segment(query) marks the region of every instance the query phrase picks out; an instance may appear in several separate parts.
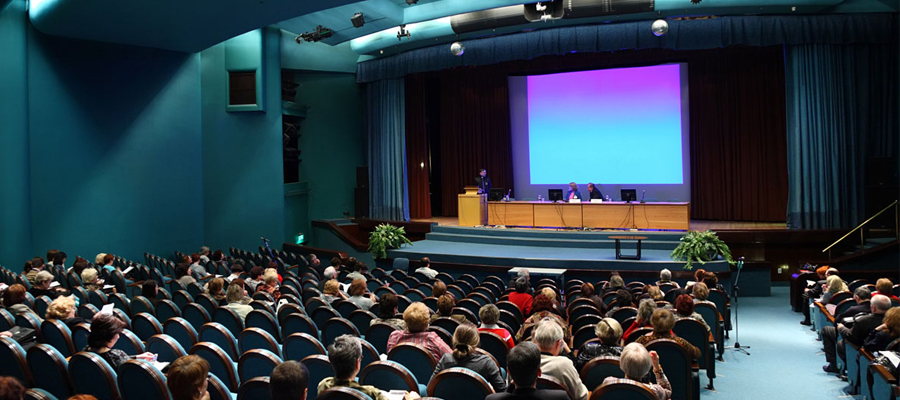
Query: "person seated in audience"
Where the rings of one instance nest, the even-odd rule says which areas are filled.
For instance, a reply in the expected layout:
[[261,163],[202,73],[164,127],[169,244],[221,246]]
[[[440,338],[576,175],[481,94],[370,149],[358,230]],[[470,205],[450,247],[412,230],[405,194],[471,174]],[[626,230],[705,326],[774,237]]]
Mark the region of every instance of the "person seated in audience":
[[210,274],[200,263],[202,259],[200,254],[195,253],[190,256],[190,269],[202,279],[207,278]]
[[212,278],[207,284],[207,291],[210,296],[217,302],[219,306],[225,306],[227,303],[225,294],[223,290],[224,289],[225,279],[223,278]]
[[182,284],[186,287],[193,283],[197,282],[195,278],[191,274],[191,269],[189,264],[185,263],[178,263],[175,269],[176,279]]
[[564,333],[565,342],[570,343],[571,338],[569,326],[564,319],[552,311],[553,305],[549,298],[541,293],[534,297],[533,306],[533,314],[525,320],[516,335],[517,341],[522,341],[528,338],[525,334],[538,326],[537,325],[545,319],[547,319],[555,323],[561,328]]
[[404,320],[396,317],[398,301],[395,294],[386,291],[380,298],[378,302],[379,306],[377,318],[373,319],[370,324],[381,322],[386,323],[392,326],[397,330],[402,331],[406,329],[406,324]]
[[551,320],[543,320],[536,327],[533,337],[541,352],[541,373],[555,378],[561,381],[563,385],[569,389],[572,394],[572,400],[586,400],[589,393],[587,388],[582,382],[572,360],[560,354],[570,354],[569,348],[564,340],[563,329],[555,322]]
[[444,354],[439,360],[430,380],[441,371],[449,368],[460,367],[469,369],[479,374],[490,383],[496,393],[506,389],[506,384],[495,361],[488,355],[479,353],[475,350],[479,347],[480,340],[478,332],[473,324],[465,323],[458,326],[454,332],[452,339],[453,349],[452,353]]
[[230,270],[231,274],[227,277],[223,278],[230,283],[231,282],[236,279],[239,279],[243,273],[243,267],[240,263],[235,263],[230,266]]
[[848,287],[838,275],[832,275],[827,278],[827,286],[824,293],[819,301],[823,304],[828,304],[832,296],[837,293],[845,291],[848,291]]
[[620,357],[622,348],[623,329],[617,320],[610,318],[604,318],[595,325],[595,332],[600,342],[595,341],[584,344],[578,353],[578,357],[575,362],[576,369],[580,371],[584,365],[594,358],[604,356]]
[[530,295],[534,294],[530,284],[530,273],[527,268],[522,268],[517,271],[517,276],[511,279],[506,287],[516,288],[516,283],[519,278],[524,278],[526,283],[527,288],[526,292]]
[[[123,351],[113,348],[118,340],[121,332],[125,329],[126,324],[117,317],[111,314],[98,313],[93,317],[88,338],[88,346],[82,351],[92,352],[98,355],[102,358],[115,370],[121,365],[132,358]],[[151,362],[156,357],[153,353],[146,352],[133,357]]]
[[333,279],[326,282],[323,293],[321,297],[323,300],[329,304],[333,304],[337,300],[342,300],[347,298],[345,294],[340,290],[340,285],[337,280]]
[[859,314],[866,314],[871,312],[871,293],[868,287],[864,286],[859,286],[854,292],[853,298],[856,303],[857,304],[850,307],[842,313],[835,317],[833,327],[824,327],[822,328],[836,329],[837,324],[841,322],[846,318],[851,318]]
[[464,323],[468,322],[465,316],[460,314],[452,315],[452,311],[455,306],[456,301],[453,295],[448,293],[446,293],[437,298],[437,310],[430,318],[431,322],[444,317],[454,319],[460,323]]
[[[631,343],[624,348],[620,357],[620,369],[624,372],[625,378],[608,377],[604,379],[603,384],[627,383],[644,386],[654,393],[658,400],[666,400],[670,399],[672,392],[672,388],[659,362],[659,355],[654,351],[648,352],[646,348],[640,344],[636,343]],[[644,383],[644,378],[652,368],[656,383]]]
[[675,288],[680,288],[680,285],[676,282],[672,280],[672,274],[670,270],[665,268],[660,271],[660,280],[656,282],[657,286],[664,284],[671,284]]
[[[822,338],[827,364],[822,367],[825,372],[839,372],[836,365],[835,352],[842,360],[846,360],[844,341],[848,341],[857,346],[863,346],[866,339],[872,331],[882,324],[886,311],[891,308],[891,303],[889,298],[883,295],[877,294],[870,299],[871,313],[856,317],[851,327],[847,327],[842,323],[838,323],[836,330],[825,329],[826,327],[822,329]],[[837,340],[838,333],[843,339]]]
[[689,293],[693,292],[692,291],[692,287],[697,283],[702,282],[703,278],[707,271],[701,268],[699,268],[694,271],[693,281],[688,282],[684,289]]
[[432,287],[432,297],[439,298],[445,294],[447,294],[447,287],[446,285],[443,281],[437,280]]
[[723,285],[719,283],[718,279],[715,273],[707,271],[703,277],[703,282],[707,287],[709,289],[715,289],[721,292],[724,297],[726,303],[730,301],[729,296]]
[[541,290],[541,294],[543,294],[550,299],[553,304],[552,311],[558,315],[565,317],[564,307],[563,309],[557,299],[557,295],[553,288],[545,287]]
[[693,296],[693,301],[696,303],[707,301],[709,291],[706,285],[702,282],[698,282],[691,286],[691,292]]
[[108,274],[110,274],[118,268],[114,266],[115,256],[112,254],[105,254],[101,262],[97,266],[99,270],[103,270]]
[[[360,385],[355,379],[361,368],[362,348],[359,338],[349,335],[341,335],[335,339],[333,344],[328,346],[327,354],[335,374],[334,377],[324,378],[317,386],[317,392],[320,394],[333,387],[340,386],[355,389],[367,395],[373,400],[389,400],[380,389],[370,385]],[[405,392],[404,400],[416,399],[420,397],[416,392]],[[447,352],[450,352],[448,347]]]
[[201,246],[197,254],[199,255],[201,261],[206,262],[208,262],[207,263],[211,261],[209,257],[211,252],[211,249],[207,246]]
[[900,301],[900,298],[892,294],[892,289],[894,285],[890,279],[882,278],[877,280],[875,285],[878,293],[882,295],[887,296],[890,300]]
[[283,277],[282,276],[278,271],[278,265],[274,261],[268,263],[268,266],[264,271],[263,277],[264,276],[272,274],[276,275],[277,279],[277,283],[280,285],[283,281]]
[[13,377],[0,377],[0,399],[5,400],[19,400],[23,399],[26,391],[26,389],[18,379]]
[[581,290],[580,297],[588,299],[592,301],[597,309],[599,314],[601,315],[605,314],[606,306],[600,297],[596,295],[595,289],[594,285],[588,282],[586,282],[581,285]]
[[439,272],[431,268],[430,259],[427,257],[423,257],[420,262],[422,266],[416,269],[414,273],[420,273],[426,277],[429,280],[435,279]]
[[[664,296],[659,286],[653,285],[646,285],[645,288],[647,295],[651,299],[655,302],[658,301],[665,301]],[[675,288],[671,290],[676,290]]]
[[651,327],[651,318],[657,307],[655,301],[651,299],[644,299],[639,302],[638,312],[635,319],[629,327],[624,331],[623,338],[627,340],[631,333],[640,328],[647,327]]
[[35,278],[38,273],[44,270],[45,263],[43,258],[39,257],[34,257],[31,262],[31,268],[24,277],[33,287],[35,284]]
[[95,260],[94,265],[97,266],[101,266],[104,264],[104,260],[107,255],[106,253],[99,253],[95,256]]
[[250,278],[245,281],[246,284],[251,292],[257,291],[258,286],[262,285],[264,282],[261,280],[264,272],[263,268],[258,266],[254,266],[249,272]]
[[248,305],[244,303],[244,297],[248,294],[244,287],[243,283],[239,278],[230,284],[226,291],[226,306],[236,312],[242,321],[244,321],[249,313],[253,310],[252,306]]
[[210,261],[221,264],[227,267],[229,266],[227,262],[226,258],[222,250],[218,249],[220,250],[215,250],[210,257]]
[[508,348],[510,349],[515,346],[515,342],[510,332],[497,324],[499,322],[500,312],[498,308],[493,304],[487,304],[479,309],[479,318],[481,322],[481,325],[478,329],[479,332],[489,332],[497,335],[506,342]]
[[[280,292],[277,273],[273,270],[266,270],[268,271],[264,276],[263,280],[263,284],[257,287],[257,292],[263,292],[267,293],[273,297],[273,301],[277,302],[280,298],[281,293]],[[330,305],[333,301],[333,300],[328,302]]]
[[624,280],[618,272],[613,272],[611,276],[609,281],[604,285],[602,289],[604,294],[611,292],[616,292],[621,289],[625,288]]
[[26,261],[23,267],[23,269],[20,275],[24,279],[27,275],[33,268],[32,266],[33,262],[32,260],[27,260],[29,261]]
[[334,268],[335,270],[339,270],[343,267],[341,258],[336,256],[332,258],[330,262],[330,266]]
[[74,298],[70,296],[60,296],[49,304],[47,311],[45,316],[47,320],[58,320],[66,324],[67,327],[71,330],[80,323],[89,322],[82,318],[76,316],[76,303]]
[[101,290],[103,286],[104,281],[99,278],[98,270],[94,268],[87,268],[83,270],[81,277],[82,279],[83,288],[89,292]]
[[541,353],[537,345],[532,342],[524,342],[519,344],[510,351],[507,357],[507,365],[510,382],[505,392],[498,392],[487,396],[484,400],[570,400],[566,391],[558,390],[536,389],[537,378],[541,375]]
[[877,327],[869,334],[864,342],[863,347],[870,353],[886,350],[889,344],[900,337],[900,307],[892,307],[885,312],[882,324]]
[[322,274],[323,278],[319,281],[317,287],[320,292],[324,292],[325,284],[329,281],[337,278],[337,272],[334,266],[330,266],[325,268]]
[[26,290],[24,285],[20,284],[13,284],[6,289],[2,296],[2,303],[4,308],[11,313],[13,317],[28,313],[32,314],[38,318],[38,320],[42,321],[41,317],[34,313],[32,309],[24,303],[26,299]]
[[710,328],[701,315],[694,311],[694,303],[692,297],[686,294],[677,296],[674,309],[675,311],[674,316],[676,321],[687,318],[695,320],[703,324],[703,325],[709,333]]
[[70,272],[74,272],[80,278],[84,269],[88,268],[89,265],[86,259],[80,257],[76,257],[76,259],[73,263],[71,268],[67,271],[67,275]]
[[318,258],[316,254],[310,253],[307,257],[307,261],[308,265],[316,271],[320,273],[322,272],[322,269],[321,262]]
[[364,263],[358,263],[354,268],[346,277],[352,280],[359,279],[361,279],[366,280],[366,276],[363,273],[363,268],[367,268]]
[[436,360],[440,359],[443,354],[451,352],[449,346],[434,332],[428,331],[430,310],[422,302],[414,302],[403,312],[403,319],[406,324],[406,330],[401,331],[399,330],[392,332],[388,340],[386,351],[390,352],[393,347],[397,345],[406,343],[415,345],[429,351]]
[[675,319],[673,314],[670,310],[662,309],[656,309],[651,318],[651,324],[653,328],[653,332],[644,335],[636,339],[634,343],[645,345],[656,339],[670,339],[676,342],[682,346],[693,360],[699,359],[700,354],[700,350],[686,340],[675,335],[672,331],[675,323]]
[[527,279],[523,277],[518,277],[514,285],[515,291],[509,294],[508,300],[516,305],[521,312],[523,316],[527,317],[531,315],[533,304],[533,298],[528,292],[529,287]]
[[367,311],[373,306],[377,299],[373,294],[368,292],[365,279],[354,279],[351,283],[348,289],[348,294],[349,296],[347,300],[359,306],[363,310]]
[[269,384],[271,400],[305,400],[307,395],[309,372],[306,366],[298,361],[289,360],[280,364],[273,369],[269,379]]
[[811,325],[808,303],[810,299],[815,299],[820,297],[824,291],[828,274],[831,269],[827,266],[821,266],[815,270],[819,280],[812,286],[805,289],[801,297],[803,301],[801,308],[804,318],[800,323],[807,326]]
[[631,291],[624,289],[618,289],[615,293],[615,303],[610,307],[605,315],[607,317],[611,317],[617,309],[624,307],[634,307],[633,298]]
[[54,255],[52,259],[49,257],[47,261],[53,263],[51,265],[59,271],[66,271],[65,263],[67,259],[67,254],[61,251],[57,251]]
[[145,280],[141,285],[141,295],[151,302],[155,308],[157,306],[160,300],[158,296],[158,292],[159,290],[158,286],[158,282],[154,280]]
[[187,355],[178,358],[168,366],[166,377],[166,383],[173,400],[209,400],[208,385],[210,366],[206,360],[196,355]]
[[[35,283],[29,291],[33,297],[46,296],[50,298],[51,300],[56,298],[60,295],[59,291],[50,288],[54,278],[52,273],[45,271],[40,271],[35,277]],[[58,289],[62,289],[60,286]]]

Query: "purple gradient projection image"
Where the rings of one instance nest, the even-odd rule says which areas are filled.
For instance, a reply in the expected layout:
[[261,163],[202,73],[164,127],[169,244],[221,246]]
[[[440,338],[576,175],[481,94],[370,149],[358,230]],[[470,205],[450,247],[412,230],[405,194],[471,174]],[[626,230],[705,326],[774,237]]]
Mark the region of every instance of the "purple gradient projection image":
[[527,76],[528,136],[531,184],[559,184],[594,181],[609,184],[683,184],[681,64],[664,65]]

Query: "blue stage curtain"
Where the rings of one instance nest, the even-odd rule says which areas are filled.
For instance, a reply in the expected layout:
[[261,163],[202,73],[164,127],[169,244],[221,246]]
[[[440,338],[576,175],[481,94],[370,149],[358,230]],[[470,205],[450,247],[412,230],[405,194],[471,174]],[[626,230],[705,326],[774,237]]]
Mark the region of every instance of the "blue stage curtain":
[[409,203],[407,189],[407,174],[405,140],[405,100],[403,79],[389,79],[369,83],[366,87],[367,112],[366,119],[367,145],[369,172],[370,217],[374,219],[399,220],[409,221]]
[[785,47],[789,192],[787,220],[789,227],[807,229],[847,228],[856,226],[869,216],[865,214],[865,164],[868,157],[896,157],[897,107],[897,69],[895,49],[890,45],[865,45],[804,44]]
[[446,44],[411,50],[400,54],[359,63],[357,67],[357,81],[362,83],[385,79],[402,77],[408,74],[466,66],[488,65],[509,61],[530,59],[546,55],[556,55],[577,52],[605,52],[629,49],[661,48],[679,50],[693,50],[719,48],[735,45],[761,46],[815,43],[845,44],[856,43],[888,43],[895,34],[892,30],[892,14],[871,13],[865,14],[791,15],[761,16],[735,16],[696,20],[668,20],[669,32],[658,38],[651,33],[649,20],[606,24],[559,27],[465,41],[466,49],[464,55],[458,57],[451,54]]

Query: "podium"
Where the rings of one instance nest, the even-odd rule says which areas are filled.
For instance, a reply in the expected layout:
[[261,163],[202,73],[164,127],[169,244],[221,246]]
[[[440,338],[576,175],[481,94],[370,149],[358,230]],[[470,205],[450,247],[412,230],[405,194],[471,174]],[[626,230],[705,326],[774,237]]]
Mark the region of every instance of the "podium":
[[466,186],[464,194],[458,194],[458,220],[459,226],[477,226],[486,224],[486,194],[478,194],[479,187],[475,186]]

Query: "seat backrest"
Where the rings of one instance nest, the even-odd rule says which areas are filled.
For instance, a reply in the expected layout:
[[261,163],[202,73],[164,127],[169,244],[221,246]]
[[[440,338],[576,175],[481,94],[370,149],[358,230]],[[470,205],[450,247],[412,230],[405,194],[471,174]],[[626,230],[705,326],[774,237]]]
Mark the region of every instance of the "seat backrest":
[[630,344],[636,340],[640,337],[652,332],[654,330],[650,327],[642,327],[636,329],[629,334],[624,340],[624,344]]
[[722,314],[726,309],[726,294],[719,290],[714,288],[710,288],[709,293],[706,300],[715,304],[717,310],[719,310]]
[[322,344],[313,336],[303,332],[299,332],[290,335],[284,340],[282,349],[283,355],[285,360],[292,360],[299,361],[308,356],[316,354],[323,355],[327,355],[326,350]]
[[579,348],[585,343],[589,340],[593,339],[597,337],[594,325],[588,325],[578,328],[578,329],[573,336],[573,348]]
[[131,314],[132,316],[143,312],[155,315],[155,308],[152,303],[146,297],[138,296],[134,298],[130,301]]
[[31,375],[34,379],[33,384],[35,387],[39,387],[47,391],[54,396],[61,399],[66,399],[74,393],[73,385],[68,373],[68,362],[64,356],[55,348],[51,345],[39,343],[30,348],[27,352],[26,359]]
[[91,320],[98,312],[99,314],[99,308],[91,304],[84,301],[79,305],[78,312],[78,316],[87,320]]
[[570,399],[574,398],[573,397],[571,391],[565,386],[561,380],[552,376],[548,375],[543,375],[538,377],[536,384],[536,389],[560,390],[565,391]]
[[90,333],[90,324],[86,323],[80,323],[71,329],[71,334],[74,346],[76,350],[84,349],[88,343],[88,337]]
[[708,367],[709,363],[714,362],[714,358],[710,351],[709,332],[703,324],[698,321],[691,318],[684,318],[677,321],[674,326],[673,330],[676,335],[686,340],[700,350],[701,354],[698,363],[700,368],[705,369]]
[[207,309],[196,303],[193,303],[186,306],[182,309],[182,317],[191,325],[195,327],[199,327],[211,321],[211,314],[207,310]]
[[694,391],[700,389],[694,387],[694,382],[692,378],[692,359],[685,349],[678,343],[670,339],[656,339],[646,344],[647,351],[656,351],[659,356],[660,363],[672,387],[672,399],[694,399]]
[[155,335],[163,333],[162,325],[159,322],[154,316],[146,313],[142,313],[135,315],[132,319],[132,329],[137,336],[142,340],[146,340]]
[[190,349],[189,354],[195,354],[206,360],[210,365],[210,373],[219,377],[232,393],[237,391],[239,384],[237,376],[236,366],[222,348],[211,342],[199,342]]
[[200,335],[199,341],[211,342],[220,346],[233,360],[237,360],[240,355],[236,337],[226,328],[221,324],[214,322],[210,322],[202,326],[199,333]]
[[492,355],[501,367],[505,368],[507,364],[507,357],[509,350],[509,348],[505,340],[498,335],[491,332],[479,331],[480,343],[480,347]]
[[129,360],[118,368],[117,372],[118,376],[117,380],[123,400],[170,400],[171,398],[169,391],[166,385],[166,379],[162,372],[148,362],[143,360]]
[[390,335],[396,328],[389,324],[382,322],[376,322],[371,325],[366,332],[365,339],[369,342],[382,354],[387,353],[387,343]]
[[336,310],[330,307],[320,307],[312,312],[311,317],[317,326],[324,330],[324,326],[327,321],[333,318],[340,318],[341,316]]
[[625,378],[625,374],[621,369],[619,363],[619,358],[612,356],[600,356],[592,359],[583,366],[580,372],[580,376],[582,381],[589,390],[593,390],[602,384],[603,380],[610,376],[618,378]]
[[49,297],[45,295],[43,295],[36,298],[35,297],[34,306],[36,314],[40,316],[45,316],[48,307],[51,301]]
[[300,361],[308,368],[309,373],[308,378],[308,382],[307,399],[317,399],[317,386],[323,379],[334,376],[334,370],[327,356],[323,355],[311,355]]
[[351,323],[357,328],[358,332],[362,333],[367,331],[373,319],[377,318],[376,315],[369,311],[363,310],[355,310],[351,312],[348,318]]
[[30,386],[31,378],[30,373],[26,365],[25,351],[16,341],[10,338],[2,337],[0,340],[0,376],[9,376],[19,379],[25,386]]
[[44,342],[53,346],[65,357],[69,357],[76,353],[70,330],[64,323],[58,320],[45,320],[41,325],[41,331],[44,338]]
[[116,349],[121,350],[127,354],[132,355],[140,354],[144,352],[144,346],[140,338],[135,335],[132,331],[125,329],[120,333],[119,338],[113,348]]
[[117,383],[117,374],[108,363],[97,354],[89,352],[79,352],[70,358],[68,368],[69,374],[73,382],[76,393],[83,394],[89,394],[99,399],[119,399],[120,395]]
[[[158,300],[156,307],[156,316],[159,321],[164,321],[168,319],[173,317],[177,317],[181,316],[181,305],[172,300]],[[176,294],[176,299],[178,298]]]
[[[568,311],[568,316],[569,320],[574,322],[577,318],[582,316],[591,314],[599,316],[600,312],[592,302],[589,304],[579,305],[572,308]],[[585,299],[585,300],[589,301],[591,300]]]
[[228,307],[219,307],[213,316],[213,321],[221,324],[231,332],[235,336],[239,336],[244,327],[244,324],[237,312]]
[[263,349],[251,349],[242,354],[238,362],[238,372],[241,382],[246,382],[253,378],[267,376],[271,375],[274,368],[283,362],[281,358],[270,351]]
[[657,400],[656,395],[648,388],[638,382],[625,379],[621,379],[615,383],[608,383],[596,388],[591,394],[589,400],[611,399],[624,400]]
[[[210,315],[214,313],[217,308],[219,307],[219,303],[212,298],[209,294],[203,293],[199,293],[194,296],[194,302],[204,308]],[[184,307],[181,308],[184,309]]]
[[400,363],[408,368],[416,378],[418,382],[428,382],[438,362],[431,353],[423,348],[412,344],[398,344],[392,348],[388,354],[388,359]]
[[392,269],[395,270],[400,270],[406,272],[410,271],[409,270],[409,265],[410,263],[408,258],[398,257],[393,260]]
[[147,352],[157,354],[159,362],[173,362],[177,359],[187,354],[183,347],[175,339],[168,335],[164,334],[155,335],[147,340],[145,348]]
[[709,302],[699,302],[694,304],[694,311],[701,315],[710,328],[714,338],[718,340],[718,331],[716,327],[718,326],[718,321],[720,314],[713,303]]
[[429,382],[427,389],[427,393],[429,397],[435,397],[446,400],[459,400],[482,399],[495,392],[492,387],[480,374],[468,369],[455,367],[446,369],[438,373]]
[[11,313],[4,309],[0,309],[0,331],[4,331],[8,330],[14,326],[15,326],[15,320]]
[[271,395],[269,383],[269,376],[264,377],[256,377],[244,382],[240,387],[237,394],[237,400],[271,400]]
[[280,342],[281,338],[281,332],[275,317],[267,311],[257,310],[252,310],[247,316],[245,320],[245,328],[258,328],[270,334],[275,340]]
[[199,335],[190,322],[183,318],[179,317],[173,317],[163,323],[164,333],[176,340],[183,348],[190,348],[199,341]]
[[637,315],[637,309],[634,307],[619,307],[612,313],[611,317],[616,320],[622,324],[625,319]]
[[360,337],[360,334],[356,327],[346,319],[339,317],[328,319],[322,327],[322,335],[324,343],[333,343],[336,337],[347,334],[354,336]]
[[179,308],[186,306],[186,305],[194,302],[193,295],[186,290],[174,290],[172,293],[173,298],[172,301],[177,304]]
[[252,349],[265,349],[280,357],[281,355],[281,351],[277,342],[273,336],[267,332],[259,328],[246,328],[241,333],[238,339],[239,350],[244,353]]
[[292,314],[287,316],[281,324],[281,337],[286,337],[294,333],[306,333],[318,339],[320,337],[317,326],[307,315],[301,314]]
[[209,383],[207,389],[210,396],[210,400],[235,400],[233,394],[224,382],[215,375],[210,374],[208,379]]
[[27,312],[19,314],[15,318],[15,325],[20,327],[33,329],[37,335],[38,341],[44,341],[43,336],[41,330],[41,326],[42,322],[37,315],[32,312]]

